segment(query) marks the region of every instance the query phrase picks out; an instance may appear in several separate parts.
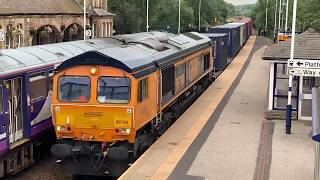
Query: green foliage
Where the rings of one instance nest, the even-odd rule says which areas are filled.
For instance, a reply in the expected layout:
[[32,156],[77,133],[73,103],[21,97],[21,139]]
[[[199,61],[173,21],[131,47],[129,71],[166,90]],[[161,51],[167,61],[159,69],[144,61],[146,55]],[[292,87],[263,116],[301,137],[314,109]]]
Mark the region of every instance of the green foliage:
[[[108,3],[109,11],[116,15],[114,24],[116,33],[119,34],[139,32],[146,31],[146,0],[109,0]],[[178,5],[179,0],[149,0],[149,30],[163,30],[176,33],[178,29]],[[226,18],[233,16],[235,11],[233,5],[226,3],[222,0],[202,0],[201,11],[201,26],[207,26],[225,22]],[[199,23],[198,21],[199,13],[199,0],[181,0],[181,30],[182,32],[197,28]]]
[[[317,30],[320,30],[320,1],[318,0],[298,0],[297,15],[297,23],[296,25],[297,31],[304,31],[308,29],[309,28],[313,28]],[[257,28],[264,28],[265,24],[265,11],[267,6],[266,1],[267,0],[258,0],[258,1],[255,7],[252,12],[251,16],[254,21],[254,26]],[[270,30],[273,30],[275,22],[274,23],[275,14],[276,0],[269,0],[268,7],[268,27],[266,27]],[[288,29],[291,29],[292,23],[293,0],[289,0],[289,10],[288,25]],[[278,8],[279,6],[279,0],[278,1]],[[278,17],[278,13],[277,14],[277,18],[279,18]],[[277,24],[279,20],[277,19]],[[284,10],[285,13],[285,7],[283,10]],[[283,1],[286,2],[286,0]]]

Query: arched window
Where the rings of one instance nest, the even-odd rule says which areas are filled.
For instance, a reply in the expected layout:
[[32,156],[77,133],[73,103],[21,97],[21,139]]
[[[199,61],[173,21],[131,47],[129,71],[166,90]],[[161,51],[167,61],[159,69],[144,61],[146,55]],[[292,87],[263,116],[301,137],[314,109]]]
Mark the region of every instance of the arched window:
[[22,43],[22,39],[23,25],[22,24],[18,24],[17,27],[18,31],[19,31],[16,37],[17,39],[16,38],[17,46],[18,47],[22,47],[20,46],[24,43]]

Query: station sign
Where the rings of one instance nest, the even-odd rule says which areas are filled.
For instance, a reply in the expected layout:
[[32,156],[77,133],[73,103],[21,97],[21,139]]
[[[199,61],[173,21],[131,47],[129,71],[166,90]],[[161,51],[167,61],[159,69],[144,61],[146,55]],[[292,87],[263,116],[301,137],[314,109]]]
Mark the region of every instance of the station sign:
[[5,40],[5,33],[4,29],[0,29],[0,42],[6,41]]
[[320,60],[305,60],[296,59],[292,60],[288,60],[287,66],[289,67],[287,68],[301,68],[316,69],[320,69]]
[[288,70],[288,75],[299,76],[318,77],[320,77],[320,60],[307,60],[296,59],[292,60],[288,60],[287,64]]
[[303,68],[288,68],[288,74],[290,75],[297,76],[301,76],[316,77],[320,77],[320,67],[319,69]]

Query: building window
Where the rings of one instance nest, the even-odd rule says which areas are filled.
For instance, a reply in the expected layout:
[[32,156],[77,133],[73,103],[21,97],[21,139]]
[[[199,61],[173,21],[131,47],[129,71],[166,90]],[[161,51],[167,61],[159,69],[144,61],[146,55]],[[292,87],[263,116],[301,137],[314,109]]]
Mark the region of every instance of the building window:
[[148,80],[149,79],[145,78],[141,80],[140,80],[138,84],[138,102],[141,102],[148,98]]
[[95,5],[95,1],[97,0],[92,0],[92,6],[94,9]]
[[22,43],[22,37],[23,25],[21,24],[19,24],[17,25],[18,33],[16,37],[17,38],[16,42],[17,40],[17,47],[21,47]]

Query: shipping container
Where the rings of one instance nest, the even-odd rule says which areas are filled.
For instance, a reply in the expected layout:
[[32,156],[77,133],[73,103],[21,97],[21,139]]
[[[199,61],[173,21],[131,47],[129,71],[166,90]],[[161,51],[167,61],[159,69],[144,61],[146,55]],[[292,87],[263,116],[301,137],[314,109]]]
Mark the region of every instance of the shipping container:
[[240,26],[236,27],[237,26],[232,26],[223,25],[219,26],[211,27],[209,29],[209,33],[224,33],[228,35],[228,56],[232,58],[235,57],[240,50]]
[[214,67],[214,71],[220,71],[224,69],[227,65],[228,64],[227,60],[228,56],[228,36],[227,34],[219,33],[210,33],[208,34],[204,34],[212,40],[213,46],[215,46],[215,53]]
[[247,32],[247,40],[249,38],[252,33],[252,28],[253,30],[252,24],[252,20],[248,18],[244,18],[246,19],[241,19],[234,22],[239,23],[245,23],[246,24]]
[[225,25],[232,26],[236,26],[234,27],[240,26],[240,45],[242,48],[245,44],[247,39],[247,28],[245,23],[229,23]]

